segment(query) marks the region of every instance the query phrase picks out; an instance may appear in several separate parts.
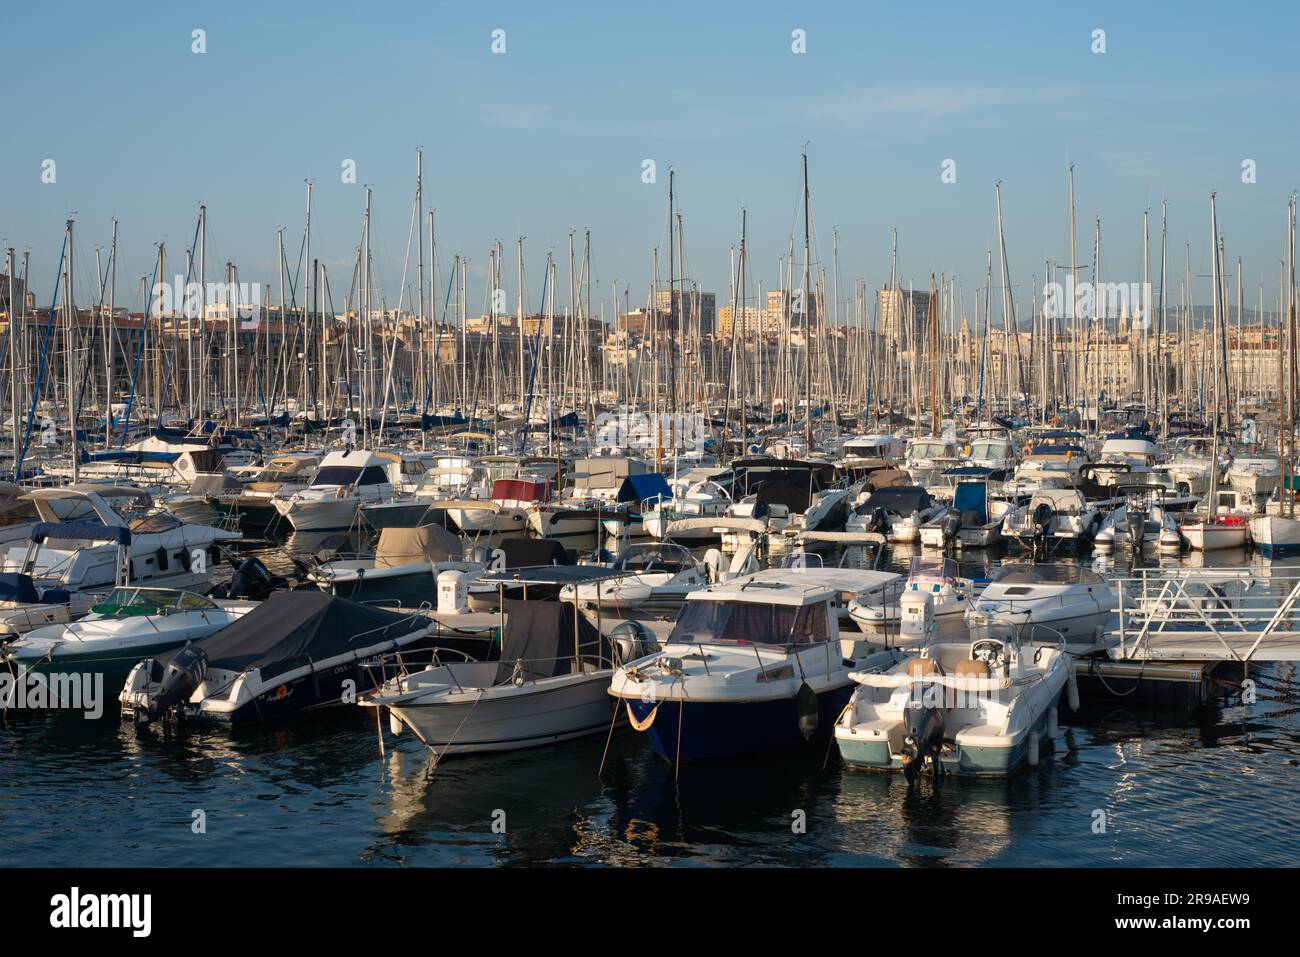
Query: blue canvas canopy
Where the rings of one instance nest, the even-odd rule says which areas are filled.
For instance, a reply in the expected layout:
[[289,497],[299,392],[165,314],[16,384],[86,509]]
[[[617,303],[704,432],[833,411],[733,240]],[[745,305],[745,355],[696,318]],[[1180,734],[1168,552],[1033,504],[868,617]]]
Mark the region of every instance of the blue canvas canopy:
[[673,496],[671,490],[663,475],[659,473],[644,473],[625,477],[617,494],[617,502],[639,502],[655,499],[669,499]]
[[105,525],[91,522],[61,523],[38,522],[34,525],[30,534],[30,541],[40,544],[49,539],[81,539],[127,545],[131,544],[131,532],[127,527]]
[[38,603],[41,599],[30,576],[26,574],[12,572],[0,573],[0,601],[4,601],[24,603]]
[[955,490],[953,503],[954,507],[963,517],[969,512],[975,513],[973,517],[975,524],[982,525],[988,524],[989,520],[987,512],[987,485],[983,482],[966,481],[958,483]]

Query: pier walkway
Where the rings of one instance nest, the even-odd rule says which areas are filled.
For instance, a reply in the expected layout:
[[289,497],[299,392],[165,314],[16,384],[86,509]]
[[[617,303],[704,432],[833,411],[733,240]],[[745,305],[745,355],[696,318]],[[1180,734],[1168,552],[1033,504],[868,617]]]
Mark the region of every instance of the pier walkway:
[[1297,606],[1300,602],[1300,570],[1287,568],[1274,571],[1255,568],[1156,568],[1135,570],[1133,577],[1115,580],[1121,602],[1117,627],[1109,632],[1111,658],[1118,661],[1257,662],[1300,661],[1300,623],[1297,619]]

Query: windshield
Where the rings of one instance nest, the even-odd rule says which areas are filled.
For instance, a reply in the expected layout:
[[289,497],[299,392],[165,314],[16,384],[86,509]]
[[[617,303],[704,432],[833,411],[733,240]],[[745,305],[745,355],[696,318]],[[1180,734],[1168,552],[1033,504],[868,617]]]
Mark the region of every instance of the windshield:
[[94,613],[105,616],[147,615],[174,608],[181,593],[174,590],[158,589],[114,588],[104,601],[91,607]]
[[989,581],[1007,584],[1012,583],[1034,584],[1041,583],[1071,583],[1078,582],[1093,583],[1102,581],[1101,577],[1091,570],[1071,565],[1033,565],[1013,564],[1004,565],[995,572]]
[[361,473],[360,467],[340,466],[332,466],[320,468],[310,484],[314,487],[321,486],[352,486]]
[[801,644],[827,640],[828,632],[825,603],[821,602],[803,607],[752,602],[740,602],[733,599],[724,601],[708,600],[687,601],[669,638],[668,643],[727,642],[741,644],[768,644],[772,645]]

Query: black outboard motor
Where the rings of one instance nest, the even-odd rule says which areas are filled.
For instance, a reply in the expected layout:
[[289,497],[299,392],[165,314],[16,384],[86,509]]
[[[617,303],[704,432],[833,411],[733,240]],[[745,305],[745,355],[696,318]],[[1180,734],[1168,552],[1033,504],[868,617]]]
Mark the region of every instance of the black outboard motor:
[[147,715],[137,713],[137,720],[143,723],[152,723],[187,699],[204,679],[208,662],[207,653],[191,643],[179,650],[166,665],[160,678],[158,690],[149,697]]
[[927,707],[918,703],[910,703],[907,709],[909,725],[902,754],[904,776],[909,784],[915,781],[929,757],[937,770],[942,770],[937,756],[941,751],[945,725],[943,708]]
[[231,599],[264,600],[273,592],[287,585],[288,579],[271,573],[262,561],[256,558],[247,558],[237,566],[229,582],[214,589],[210,594],[215,598]]
[[944,519],[942,525],[945,543],[951,544],[955,542],[962,526],[962,518],[961,514],[954,512],[950,512]]
[[1054,514],[1052,506],[1046,502],[1041,502],[1035,509],[1032,516],[1032,522],[1037,528],[1039,534],[1045,534]]
[[869,529],[874,532],[883,533],[888,529],[888,514],[884,507],[877,507],[873,513],[869,525]]

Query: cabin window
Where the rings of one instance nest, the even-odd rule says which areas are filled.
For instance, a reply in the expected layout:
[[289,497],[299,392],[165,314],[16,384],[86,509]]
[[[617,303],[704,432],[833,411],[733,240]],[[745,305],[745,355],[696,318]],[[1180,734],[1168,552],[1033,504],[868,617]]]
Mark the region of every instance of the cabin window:
[[797,610],[794,606],[738,601],[688,601],[682,611],[668,642],[729,642],[785,645],[790,642]]
[[361,472],[360,468],[347,466],[332,466],[319,469],[311,484],[315,486],[352,486]]
[[387,475],[384,469],[378,466],[369,466],[363,470],[357,484],[362,485],[374,485],[383,484],[388,481]]

